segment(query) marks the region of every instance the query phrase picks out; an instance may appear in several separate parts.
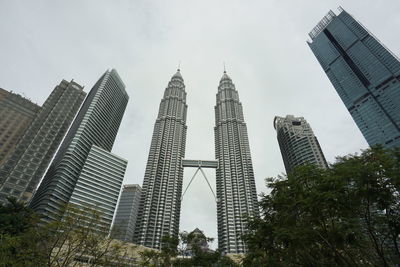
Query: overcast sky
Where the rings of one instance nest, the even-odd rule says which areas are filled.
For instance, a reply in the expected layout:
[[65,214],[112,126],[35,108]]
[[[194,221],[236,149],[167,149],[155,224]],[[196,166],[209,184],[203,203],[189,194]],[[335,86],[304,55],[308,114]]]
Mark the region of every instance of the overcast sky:
[[[55,86],[63,79],[74,80],[89,90],[107,68],[116,68],[125,84],[130,100],[112,152],[129,160],[124,183],[142,184],[153,128],[164,89],[181,60],[181,70],[186,86],[188,105],[186,159],[214,159],[214,115],[215,95],[223,70],[223,62],[239,93],[247,125],[258,193],[268,192],[263,178],[280,175],[285,170],[273,126],[274,115],[284,116],[291,114],[304,117],[311,125],[329,162],[333,162],[335,157],[357,152],[367,147],[366,142],[306,43],[308,33],[330,9],[336,11],[340,4],[398,56],[400,52],[400,1],[367,0],[351,1],[321,0],[309,1],[292,0],[238,1],[148,1],[37,1],[0,0],[0,87],[22,94],[41,105]],[[204,179],[199,175],[191,185],[182,203],[181,229],[190,231],[197,227],[205,231],[206,236],[217,237],[216,205]],[[195,169],[185,169],[184,188],[194,173]],[[215,173],[211,170],[206,171],[215,189]]]

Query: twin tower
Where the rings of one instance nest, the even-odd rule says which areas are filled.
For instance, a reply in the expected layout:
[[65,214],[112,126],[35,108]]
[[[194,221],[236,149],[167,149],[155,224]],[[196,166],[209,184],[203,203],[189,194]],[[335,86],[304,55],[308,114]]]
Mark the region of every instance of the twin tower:
[[[186,136],[187,128],[186,124],[187,112],[186,95],[184,81],[179,69],[165,89],[154,128],[149,155],[144,178],[138,216],[135,229],[134,242],[141,245],[158,249],[162,247],[162,237],[167,235],[178,236],[181,205]],[[246,232],[245,216],[259,216],[257,196],[246,125],[244,121],[242,106],[237,92],[231,78],[224,72],[219,84],[215,109],[215,128],[216,184],[218,239],[218,246],[224,253],[242,253],[246,252],[246,247],[240,236]]]

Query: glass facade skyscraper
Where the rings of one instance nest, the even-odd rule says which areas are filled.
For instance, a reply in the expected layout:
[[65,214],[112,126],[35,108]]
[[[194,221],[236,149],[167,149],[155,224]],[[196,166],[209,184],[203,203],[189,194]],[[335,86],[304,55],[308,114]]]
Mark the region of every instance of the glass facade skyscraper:
[[344,10],[340,8],[338,16],[331,10],[310,33],[311,40],[308,44],[359,128],[370,146],[380,144],[387,148],[400,146],[400,60],[392,53],[363,26]]
[[80,107],[86,95],[82,86],[73,81],[69,82],[64,80],[56,86],[28,127],[19,141],[14,150],[4,162],[0,169],[0,202],[5,201],[5,197],[10,196],[16,197],[18,200],[26,202],[30,200],[37,186],[44,174]]
[[328,166],[321,148],[317,139],[311,127],[303,117],[295,117],[292,115],[288,115],[285,117],[280,117],[276,116],[274,120],[274,127],[277,132],[277,137],[280,148],[286,171],[288,173],[297,166],[308,164],[313,164],[321,168],[327,168]]
[[125,86],[115,69],[106,71],[90,91],[44,178],[30,204],[32,208],[43,216],[44,220],[51,220],[58,219],[63,205],[70,203],[80,206],[87,206],[96,210],[102,214],[100,225],[105,228],[110,227],[111,222],[120,191],[127,162],[114,154],[110,153],[120,125],[128,100],[128,96],[125,90]]
[[125,184],[123,188],[121,195],[116,213],[114,222],[113,227],[112,237],[126,242],[133,242],[133,236],[138,213],[139,204],[141,193],[141,187],[137,184]]
[[162,237],[167,235],[172,236],[178,236],[181,205],[183,174],[182,160],[185,154],[186,134],[187,130],[186,121],[187,108],[185,86],[181,73],[178,68],[177,73],[173,76],[164,92],[164,96],[160,103],[159,112],[155,124],[143,183],[138,215],[135,228],[134,242],[140,245],[157,249],[161,248]]
[[244,120],[242,105],[239,99],[238,93],[230,77],[224,72],[219,84],[218,91],[216,98],[215,115],[215,125],[214,129],[215,137],[215,154],[218,161],[218,167],[216,171],[217,211],[218,239],[218,245],[219,249],[226,253],[246,253],[246,248],[245,244],[241,238],[246,231],[246,222],[244,216],[259,216],[258,202],[251,157],[246,124]]

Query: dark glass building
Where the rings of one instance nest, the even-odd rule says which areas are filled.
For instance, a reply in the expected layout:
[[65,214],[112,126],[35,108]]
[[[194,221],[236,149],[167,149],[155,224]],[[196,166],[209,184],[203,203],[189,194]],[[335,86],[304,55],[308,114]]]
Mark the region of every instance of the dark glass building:
[[400,60],[392,53],[375,37],[370,32],[343,9],[339,8],[339,15],[331,11],[325,16],[309,34],[311,41],[307,42],[350,113],[370,146],[380,144],[387,148],[400,146]]
[[132,242],[138,213],[139,204],[141,193],[141,187],[137,184],[125,184],[123,188],[118,205],[113,225],[113,230],[112,237],[126,242]]
[[42,215],[45,221],[55,220],[62,216],[60,212],[65,204],[69,204],[96,209],[101,215],[101,219],[97,225],[105,229],[110,228],[125,172],[127,161],[111,153],[114,142],[129,98],[125,90],[125,86],[116,71],[112,69],[105,72],[93,87],[84,102],[43,180],[29,205],[37,212]]

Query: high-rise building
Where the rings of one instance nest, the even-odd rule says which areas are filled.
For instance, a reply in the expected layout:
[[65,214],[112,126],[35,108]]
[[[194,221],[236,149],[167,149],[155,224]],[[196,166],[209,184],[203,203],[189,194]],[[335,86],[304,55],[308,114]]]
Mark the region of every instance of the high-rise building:
[[400,146],[400,60],[392,53],[363,26],[344,10],[340,7],[338,15],[331,11],[324,17],[310,33],[311,40],[308,44],[359,128],[370,146],[380,144],[387,148]]
[[17,143],[29,125],[40,110],[40,106],[34,103],[18,94],[12,93],[0,88],[0,159],[0,167],[5,160],[14,150]]
[[274,127],[277,132],[277,137],[287,174],[297,166],[308,164],[313,164],[321,168],[327,168],[327,163],[318,141],[311,127],[303,117],[295,117],[292,115],[288,115],[285,117],[280,117],[276,116],[274,120]]
[[177,236],[179,231],[179,227],[183,174],[183,168],[181,161],[184,157],[185,153],[186,133],[187,129],[186,122],[187,107],[186,102],[186,93],[183,79],[178,68],[178,71],[172,78],[164,92],[164,96],[160,104],[158,116],[155,123],[143,184],[138,216],[135,229],[134,242],[138,244],[157,249],[161,248],[161,241],[162,237],[168,235],[173,236]]
[[67,204],[74,204],[79,207],[88,207],[97,211],[102,215],[98,226],[106,229],[110,227],[121,187],[127,162],[114,154],[110,153],[120,125],[128,100],[124,85],[115,69],[105,72],[90,91],[44,178],[33,198],[30,205],[35,211],[41,214],[46,221],[58,219],[63,206]]
[[0,202],[5,200],[6,196],[12,196],[22,201],[28,201],[31,197],[46,170],[58,147],[72,122],[84,99],[86,94],[81,86],[73,81],[69,82],[63,80],[52,92],[19,141],[14,150],[9,156],[1,167],[0,172]]
[[215,137],[215,155],[218,160],[219,166],[216,171],[217,209],[218,241],[218,246],[224,253],[242,253],[246,252],[246,247],[241,237],[246,231],[246,224],[244,216],[259,216],[256,188],[246,125],[244,120],[242,107],[238,93],[230,77],[224,72],[219,84],[218,91],[216,98],[215,115],[216,124],[214,129]]
[[132,242],[136,223],[141,193],[141,187],[137,184],[127,184],[123,186],[123,187],[116,213],[113,225],[112,237],[126,242]]

